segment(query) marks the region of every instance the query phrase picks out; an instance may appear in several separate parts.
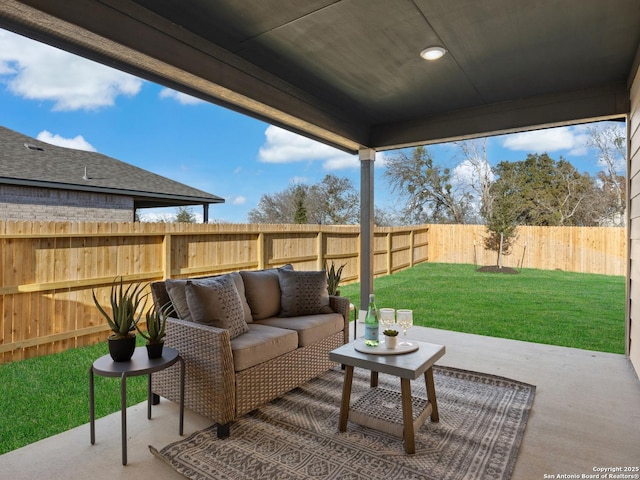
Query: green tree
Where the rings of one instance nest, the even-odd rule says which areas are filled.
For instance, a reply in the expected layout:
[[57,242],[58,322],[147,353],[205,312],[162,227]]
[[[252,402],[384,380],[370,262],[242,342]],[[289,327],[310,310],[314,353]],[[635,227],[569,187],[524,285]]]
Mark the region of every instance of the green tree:
[[466,223],[469,216],[472,198],[470,193],[455,187],[452,181],[452,173],[449,169],[435,164],[431,154],[426,147],[421,146],[405,151],[401,151],[395,156],[389,158],[386,163],[385,176],[388,181],[393,192],[406,201],[402,211],[402,218],[404,223]]
[[180,206],[175,217],[175,222],[180,223],[196,223],[196,216],[192,211],[190,207]]
[[515,223],[521,225],[564,226],[597,224],[593,209],[596,197],[594,180],[587,173],[581,174],[568,162],[561,158],[557,161],[545,154],[529,154],[526,160],[517,162],[500,162],[494,169],[497,179],[491,189],[493,197],[493,209],[497,208],[501,211],[500,215],[510,220],[515,218]]
[[294,216],[293,223],[298,224],[307,224],[307,212],[305,204],[306,196],[307,196],[305,188],[299,185],[296,189],[294,195],[294,200],[296,205]]
[[513,164],[508,165],[500,164],[497,170],[501,168],[502,174],[499,181],[492,183],[489,192],[492,199],[492,206],[490,215],[487,221],[487,228],[488,234],[484,241],[485,247],[490,250],[498,253],[497,262],[498,266],[502,264],[500,254],[504,255],[508,255],[512,252],[512,248],[517,236],[518,217],[520,209],[518,202],[522,200],[511,176],[513,170],[507,167]]

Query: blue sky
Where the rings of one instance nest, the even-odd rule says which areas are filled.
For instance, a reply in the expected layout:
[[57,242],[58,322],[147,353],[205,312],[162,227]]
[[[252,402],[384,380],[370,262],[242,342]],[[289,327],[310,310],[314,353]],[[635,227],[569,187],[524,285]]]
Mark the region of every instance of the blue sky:
[[[359,163],[357,157],[220,107],[207,103],[0,29],[0,125],[32,137],[58,145],[96,151],[224,198],[227,203],[210,207],[210,219],[235,223],[245,223],[250,210],[256,207],[262,195],[280,192],[294,182],[317,183],[329,173],[350,179],[359,190]],[[596,156],[587,149],[584,125],[491,137],[486,145],[491,165],[504,160],[515,161],[524,159],[528,153],[548,153],[557,160],[562,155],[580,170],[594,173],[600,169]],[[384,157],[394,155],[394,151],[377,154],[375,206],[384,209],[392,209],[397,206],[384,178]],[[454,145],[430,146],[437,163],[454,168],[463,161]],[[167,216],[175,213],[175,209],[147,213]]]

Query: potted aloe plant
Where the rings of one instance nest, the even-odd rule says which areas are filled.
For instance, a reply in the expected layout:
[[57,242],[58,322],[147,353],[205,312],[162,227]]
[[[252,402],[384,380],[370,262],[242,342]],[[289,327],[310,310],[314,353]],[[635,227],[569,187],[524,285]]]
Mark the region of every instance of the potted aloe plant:
[[153,307],[146,313],[146,331],[141,330],[140,326],[136,324],[136,329],[147,342],[146,346],[149,359],[160,358],[162,354],[164,342],[164,338],[166,334],[166,321],[172,307],[171,303],[168,303],[159,308]]
[[340,283],[342,271],[346,264],[341,265],[340,267],[336,269],[333,260],[329,268],[327,264],[325,268],[327,275],[327,287],[329,295],[339,296],[340,294],[338,287]]
[[111,313],[107,312],[100,304],[94,291],[92,291],[94,302],[112,330],[112,334],[108,337],[109,353],[114,361],[118,362],[130,360],[135,350],[136,340],[135,332],[137,324],[141,318],[147,301],[147,293],[144,292],[146,284],[130,284],[125,287],[123,277],[118,277],[111,283],[110,300]]

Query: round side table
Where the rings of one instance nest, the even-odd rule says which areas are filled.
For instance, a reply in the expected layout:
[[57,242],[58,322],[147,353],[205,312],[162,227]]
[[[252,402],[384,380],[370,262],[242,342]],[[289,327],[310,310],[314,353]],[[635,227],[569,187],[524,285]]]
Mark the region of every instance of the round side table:
[[106,377],[120,377],[121,383],[122,464],[127,465],[126,404],[126,377],[148,375],[148,388],[147,409],[148,419],[151,419],[152,398],[151,381],[153,373],[169,367],[179,361],[181,366],[180,385],[180,409],[179,434],[183,436],[184,412],[184,385],[185,365],[177,350],[164,346],[162,357],[149,360],[146,347],[137,347],[131,360],[123,362],[114,362],[109,354],[105,355],[95,360],[89,370],[89,396],[91,445],[95,444],[95,417],[94,394],[94,374]]

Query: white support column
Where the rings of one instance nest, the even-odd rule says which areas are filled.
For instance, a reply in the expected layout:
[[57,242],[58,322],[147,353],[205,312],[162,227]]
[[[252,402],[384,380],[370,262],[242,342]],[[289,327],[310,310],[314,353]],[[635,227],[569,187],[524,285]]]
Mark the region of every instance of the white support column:
[[368,306],[368,295],[373,292],[374,252],[374,172],[375,150],[362,148],[359,152],[359,157],[361,164],[361,175],[360,196],[361,200],[360,211],[361,244],[360,253],[360,310],[366,310]]

